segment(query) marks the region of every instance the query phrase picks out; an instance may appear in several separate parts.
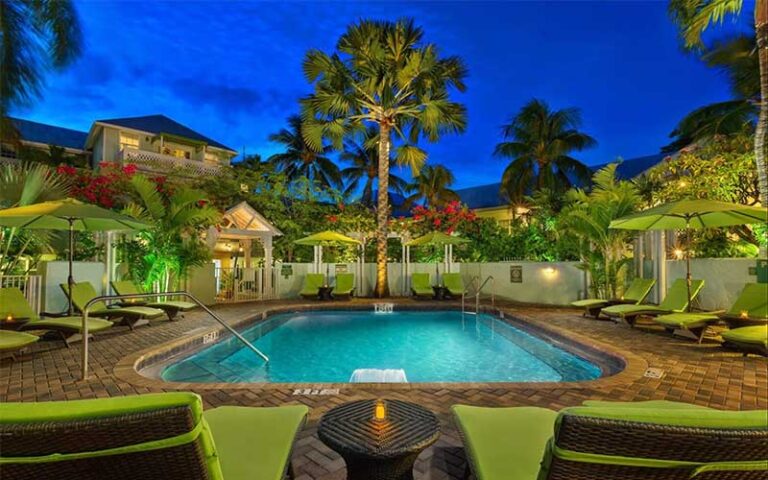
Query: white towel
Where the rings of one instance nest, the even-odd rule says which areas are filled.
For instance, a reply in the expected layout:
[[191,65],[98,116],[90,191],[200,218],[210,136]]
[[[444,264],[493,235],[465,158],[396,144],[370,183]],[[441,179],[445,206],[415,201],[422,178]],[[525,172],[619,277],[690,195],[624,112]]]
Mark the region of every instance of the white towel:
[[349,381],[351,383],[408,383],[404,369],[356,369],[352,374]]

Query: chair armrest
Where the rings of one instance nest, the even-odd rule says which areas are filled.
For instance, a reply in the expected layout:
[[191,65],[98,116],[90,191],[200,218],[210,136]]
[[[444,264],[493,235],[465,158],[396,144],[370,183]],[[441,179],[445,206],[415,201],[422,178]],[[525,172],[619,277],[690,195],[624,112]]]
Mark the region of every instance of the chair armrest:
[[60,318],[69,316],[69,314],[67,311],[61,312],[46,312],[42,311],[39,316],[43,317]]

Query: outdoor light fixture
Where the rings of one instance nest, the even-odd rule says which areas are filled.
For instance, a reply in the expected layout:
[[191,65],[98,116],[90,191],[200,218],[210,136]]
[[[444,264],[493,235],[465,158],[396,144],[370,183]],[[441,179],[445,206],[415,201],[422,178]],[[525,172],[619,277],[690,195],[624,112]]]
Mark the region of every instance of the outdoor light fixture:
[[557,272],[557,270],[553,267],[550,266],[543,269],[543,271],[546,275],[550,276],[554,276]]
[[684,254],[683,250],[679,249],[675,249],[674,251],[674,255],[678,260],[682,259]]
[[376,401],[374,409],[374,421],[379,422],[383,422],[387,420],[387,413],[386,404],[384,400],[380,399]]

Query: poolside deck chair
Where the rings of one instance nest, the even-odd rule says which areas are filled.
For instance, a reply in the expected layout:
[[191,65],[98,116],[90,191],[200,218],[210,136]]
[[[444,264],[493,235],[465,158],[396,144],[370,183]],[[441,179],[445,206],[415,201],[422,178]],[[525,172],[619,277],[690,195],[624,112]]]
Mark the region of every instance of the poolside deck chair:
[[603,308],[613,305],[624,304],[640,304],[644,301],[651,291],[656,282],[655,279],[634,278],[622,297],[611,299],[598,299],[592,298],[579,300],[571,303],[572,306],[585,309],[583,316],[591,315],[596,319],[598,319]]
[[466,290],[462,277],[460,273],[444,273],[442,276],[443,285],[448,292],[452,297],[459,297],[463,296]]
[[431,284],[429,273],[413,273],[411,277],[411,291],[415,297],[428,297],[430,298],[434,296],[434,291]]
[[[121,318],[132,331],[136,327],[148,324],[150,319],[154,319],[164,315],[164,311],[154,308],[138,306],[134,307],[114,308],[110,308],[103,302],[96,302],[89,311],[89,316],[111,319],[116,318]],[[94,288],[90,282],[79,282],[74,284],[72,295],[72,301],[74,305],[81,313],[88,302],[98,296]],[[66,296],[69,294],[68,284],[59,284]]]
[[260,408],[226,406],[204,411],[201,398],[195,394],[183,392],[55,402],[4,403],[0,405],[0,478],[19,480],[55,479],[110,480],[280,480],[290,471],[290,456],[295,437],[304,424],[308,410],[304,405]]
[[336,283],[333,290],[333,297],[343,297],[350,298],[354,294],[355,286],[355,275],[352,273],[340,273],[336,275],[335,281]]
[[[9,314],[16,318],[24,318],[29,319],[21,326],[21,330],[40,330],[56,332],[68,347],[72,343],[82,339],[82,316],[50,317],[39,317],[19,289],[14,287],[8,287],[0,289],[0,313],[4,316]],[[88,322],[89,332],[96,333],[110,328],[114,325],[111,321],[95,318],[91,318]]]
[[[198,306],[195,303],[183,301],[145,301],[137,300],[134,306],[144,306],[152,308],[156,308],[164,311],[170,321],[173,321],[179,313],[188,311]],[[118,295],[126,295],[146,293],[134,282],[130,280],[124,280],[122,281],[115,281],[111,282],[112,287]]]
[[312,298],[317,299],[319,289],[325,285],[325,275],[320,273],[306,273],[303,289],[299,293],[300,296],[304,298]]
[[768,356],[768,325],[755,325],[737,328],[723,332],[721,335],[724,341],[722,345],[723,347],[740,351],[746,356],[751,353]]
[[768,284],[759,284],[751,283],[747,284],[729,310],[724,313],[718,312],[682,312],[658,316],[654,320],[670,332],[695,338],[700,344],[709,326],[724,319],[735,328],[745,325],[754,325],[758,324],[768,325]]
[[[669,289],[665,298],[658,306],[642,304],[638,305],[629,305],[623,304],[610,306],[602,309],[602,314],[617,321],[622,320],[631,326],[635,324],[637,317],[642,316],[655,316],[678,312],[684,312],[688,306],[688,299],[686,279],[676,279]],[[695,299],[705,284],[703,280],[692,280],[691,291],[691,302]]]
[[469,468],[478,480],[658,480],[688,480],[695,474],[696,480],[738,479],[743,480],[764,479],[768,462],[765,445],[768,440],[768,428],[765,421],[768,411],[723,411],[672,402],[653,401],[649,402],[598,402],[567,408],[559,412],[537,407],[491,408],[456,405],[452,410],[464,442]]
[[38,341],[40,337],[26,333],[16,331],[0,330],[0,357],[10,357],[11,359],[15,359],[14,354],[22,350]]

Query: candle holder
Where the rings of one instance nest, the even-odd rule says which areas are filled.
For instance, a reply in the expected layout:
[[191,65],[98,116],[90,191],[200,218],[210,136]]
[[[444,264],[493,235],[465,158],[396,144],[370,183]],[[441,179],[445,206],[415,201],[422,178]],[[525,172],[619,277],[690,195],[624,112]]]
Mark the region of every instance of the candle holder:
[[749,313],[747,310],[743,310],[741,311],[740,312],[740,318],[746,319],[749,318]]
[[387,406],[384,400],[380,399],[376,401],[374,408],[374,413],[373,418],[374,422],[378,423],[382,423],[387,421]]

